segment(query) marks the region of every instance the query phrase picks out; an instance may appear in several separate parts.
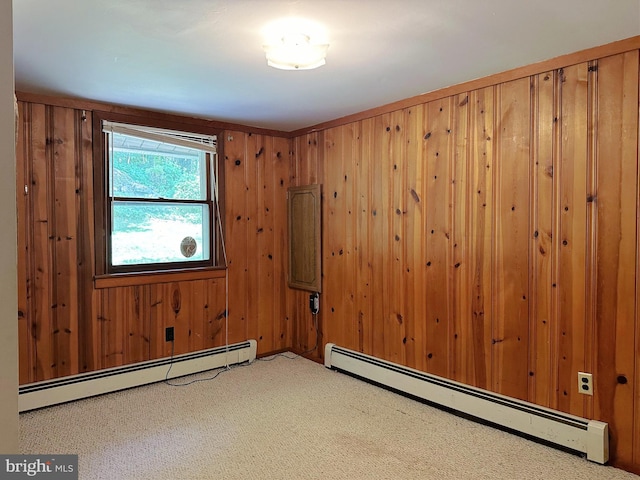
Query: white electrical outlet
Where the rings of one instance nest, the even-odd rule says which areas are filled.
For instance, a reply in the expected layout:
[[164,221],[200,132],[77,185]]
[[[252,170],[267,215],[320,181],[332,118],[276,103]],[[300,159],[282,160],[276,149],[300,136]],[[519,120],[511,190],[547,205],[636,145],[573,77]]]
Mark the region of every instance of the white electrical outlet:
[[593,395],[593,382],[592,373],[578,372],[578,389],[579,393],[589,395]]

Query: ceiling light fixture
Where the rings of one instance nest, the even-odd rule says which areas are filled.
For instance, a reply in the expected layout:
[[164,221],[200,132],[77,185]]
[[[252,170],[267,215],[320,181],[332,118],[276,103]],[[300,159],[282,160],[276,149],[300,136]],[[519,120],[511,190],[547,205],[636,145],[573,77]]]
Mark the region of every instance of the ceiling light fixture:
[[283,36],[280,41],[272,44],[263,46],[265,51],[268,65],[275,68],[286,70],[307,70],[316,68],[325,64],[325,59],[329,44],[314,44],[308,35],[300,33],[290,33]]

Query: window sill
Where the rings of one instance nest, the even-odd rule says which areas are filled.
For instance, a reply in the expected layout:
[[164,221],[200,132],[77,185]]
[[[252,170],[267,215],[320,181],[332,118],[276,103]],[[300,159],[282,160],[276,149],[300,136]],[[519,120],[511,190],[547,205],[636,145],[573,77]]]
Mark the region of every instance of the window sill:
[[226,267],[208,267],[208,268],[168,271],[125,273],[101,275],[94,277],[94,287],[98,289],[165,283],[184,281],[209,279],[224,278],[226,271]]

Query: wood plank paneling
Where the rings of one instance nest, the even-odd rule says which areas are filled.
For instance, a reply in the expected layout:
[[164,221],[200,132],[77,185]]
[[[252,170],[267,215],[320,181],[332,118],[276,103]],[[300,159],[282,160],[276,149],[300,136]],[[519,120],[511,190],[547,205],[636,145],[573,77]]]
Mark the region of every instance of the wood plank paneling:
[[[587,285],[586,299],[587,298],[585,325],[585,338],[591,342],[586,344],[585,353],[585,362],[592,373],[595,369],[595,337],[597,310],[597,287],[598,251],[597,247],[598,237],[597,225],[598,219],[597,192],[598,192],[597,131],[598,120],[597,115],[598,108],[597,93],[598,89],[597,80],[597,60],[589,62],[588,70],[589,74],[588,80],[587,137],[587,197],[586,201],[587,223],[587,261],[586,265]],[[594,401],[590,398],[587,414],[590,418],[594,418]]]
[[229,328],[231,337],[235,339],[254,338],[249,335],[248,328],[250,322],[248,315],[248,267],[247,244],[249,219],[247,211],[248,196],[246,146],[243,132],[228,131],[224,133],[225,192],[225,219],[226,249],[229,265],[228,271],[229,279]]
[[358,337],[358,350],[362,352],[371,352],[373,348],[373,333],[372,288],[371,239],[369,233],[372,208],[371,203],[371,183],[369,175],[371,164],[373,146],[371,133],[374,127],[373,119],[368,119],[358,124],[357,131],[357,142],[356,165],[353,181],[355,185],[354,195],[356,196],[354,211],[356,222],[355,242],[357,251],[356,267],[357,271],[356,302]]
[[[423,235],[425,224],[424,202],[426,197],[424,190],[424,166],[425,144],[423,140],[426,130],[424,119],[425,107],[421,105],[405,110],[403,122],[405,126],[406,150],[406,164],[403,169],[404,175],[404,214],[406,218],[404,233],[405,282],[407,291],[404,300],[405,322],[405,351],[407,365],[413,368],[424,370],[426,362],[425,341],[425,303],[422,299],[426,290],[425,281],[424,248]],[[366,225],[360,228],[364,236],[367,232]]]
[[[202,320],[195,316],[198,324],[202,323],[202,326],[198,325],[198,327],[203,333],[202,347],[197,343],[191,345],[189,351],[196,351],[202,348],[211,348],[225,345],[228,339],[228,343],[235,343],[239,341],[243,341],[246,337],[237,337],[237,330],[232,329],[233,320],[230,316],[227,320],[226,313],[226,288],[225,279],[212,279],[205,282],[202,289],[196,289],[192,290],[192,301],[197,305],[201,295],[205,295],[203,309],[204,310]],[[198,298],[193,297],[194,293]]]
[[390,335],[385,332],[385,337],[392,347],[391,356],[395,361],[402,364],[406,364],[406,327],[405,323],[407,315],[405,309],[405,298],[409,293],[404,286],[406,281],[405,254],[405,226],[406,210],[404,190],[405,186],[405,177],[404,172],[406,165],[404,112],[399,110],[392,113],[389,118],[390,122],[389,164],[390,180],[389,190],[390,194],[390,209],[388,214],[390,221],[390,276],[392,289],[390,291],[390,307],[389,330],[394,333]]
[[495,168],[495,132],[494,107],[495,95],[494,88],[489,87],[479,91],[470,92],[470,170],[469,174],[470,192],[469,263],[472,270],[471,281],[472,336],[473,340],[467,379],[471,384],[489,390],[493,384],[493,350],[492,346],[493,332],[493,308],[492,247],[494,236],[493,220],[494,187],[493,172]]
[[32,268],[33,279],[32,283],[33,313],[32,319],[35,332],[35,349],[37,368],[34,380],[46,380],[57,376],[55,346],[53,334],[54,320],[51,314],[54,301],[54,275],[51,264],[54,216],[51,183],[53,178],[51,152],[47,145],[51,136],[48,118],[51,110],[42,106],[32,106],[32,155],[33,160],[31,184],[31,204],[33,224],[32,256],[33,261]]
[[[372,297],[371,310],[372,314],[371,321],[372,355],[386,359],[385,335],[384,324],[388,314],[388,306],[387,296],[389,291],[388,268],[385,268],[386,262],[386,256],[389,252],[386,217],[386,212],[383,201],[387,188],[384,181],[382,157],[384,145],[384,134],[387,122],[383,116],[374,117],[369,133],[372,147],[369,173],[370,191],[369,233],[370,237],[370,261],[372,273],[371,282]],[[329,157],[325,155],[325,162],[329,162]],[[327,185],[325,190],[329,191],[331,185]],[[326,279],[328,284],[331,278],[327,275]],[[332,337],[327,336],[324,340],[328,341]],[[325,327],[326,332],[329,327],[328,323]]]
[[[258,303],[259,319],[273,319],[275,301],[273,257],[275,248],[274,231],[275,220],[273,215],[274,201],[273,166],[270,161],[273,153],[273,140],[261,136],[256,145],[255,158],[257,181],[257,207],[256,211],[259,218],[259,226],[256,234],[258,253],[258,269],[257,273],[259,294]],[[273,351],[275,347],[275,340],[277,332],[273,321],[258,321],[259,331],[260,351]]]
[[343,186],[342,193],[342,201],[340,206],[344,220],[344,240],[342,256],[343,272],[343,289],[341,306],[342,314],[345,321],[343,325],[343,336],[346,342],[356,350],[360,349],[360,343],[358,329],[358,316],[354,307],[357,288],[356,247],[356,224],[354,212],[356,208],[355,190],[354,186],[355,178],[355,166],[358,160],[358,129],[356,124],[349,124],[343,128],[342,145],[342,158],[341,181]]
[[[290,160],[291,140],[237,132],[226,132],[225,154],[227,199],[225,217],[229,229],[226,237],[230,266],[229,308],[230,312],[230,337],[235,339],[252,338],[258,340],[258,353],[261,354],[291,346],[292,323],[288,318],[287,305],[290,300],[286,291],[286,221],[286,193],[290,180]],[[234,309],[239,317],[234,319]],[[243,323],[246,327],[238,326],[238,322]]]
[[89,372],[97,369],[99,352],[97,340],[98,323],[96,303],[98,294],[93,287],[93,279],[95,275],[95,245],[93,233],[94,217],[93,167],[92,118],[92,112],[80,111],[76,110],[77,121],[79,126],[76,130],[76,137],[75,141],[77,174],[78,181],[76,186],[77,238],[78,284],[78,332],[79,362],[80,372]]
[[452,171],[450,209],[452,229],[450,247],[451,264],[450,286],[452,294],[451,310],[452,326],[450,375],[452,379],[467,383],[472,376],[468,370],[472,364],[468,356],[473,350],[473,331],[472,327],[470,271],[468,261],[468,234],[470,193],[468,184],[469,172],[469,96],[467,92],[453,98],[453,125],[451,133],[453,137],[453,151],[450,157]]
[[288,289],[280,287],[287,284],[288,261],[287,220],[287,204],[286,197],[289,184],[289,171],[291,164],[290,158],[292,141],[284,138],[273,138],[273,148],[271,156],[272,172],[273,200],[271,213],[274,219],[273,228],[273,239],[274,237],[272,256],[273,280],[272,284],[274,303],[273,309],[274,339],[274,350],[282,350],[291,347],[292,327],[288,310]]
[[557,125],[555,72],[546,72],[533,77],[532,121],[533,125],[532,152],[532,201],[531,230],[533,238],[531,242],[530,309],[530,332],[531,346],[529,353],[530,376],[529,385],[529,400],[540,405],[557,408],[557,388],[554,367],[557,363],[557,354],[555,346],[556,315],[553,309],[553,300],[554,284],[557,280],[553,274],[552,258],[556,258],[554,250],[554,214],[557,204],[555,200],[554,173],[560,175],[556,163],[555,150],[556,126]]
[[401,314],[397,310],[397,295],[394,290],[402,287],[397,282],[397,263],[395,259],[399,252],[395,245],[399,238],[394,231],[396,210],[394,206],[394,181],[397,168],[395,153],[397,142],[396,137],[399,132],[396,128],[398,111],[382,116],[381,129],[377,133],[381,140],[380,161],[379,165],[382,190],[379,206],[376,213],[376,218],[381,217],[382,232],[381,281],[384,298],[382,302],[381,318],[379,319],[381,328],[384,358],[401,363],[404,356],[402,340],[404,336]]
[[496,154],[494,212],[495,229],[493,279],[495,291],[493,298],[494,304],[493,333],[493,388],[503,394],[522,399],[528,399],[528,392],[529,280],[529,222],[530,200],[529,182],[530,140],[530,80],[527,78],[498,85],[496,101],[497,135]]
[[318,132],[314,132],[297,139],[297,147],[295,151],[296,160],[295,165],[296,170],[295,177],[297,186],[312,184],[316,184],[320,183],[319,175],[319,171],[321,167],[319,159],[318,150],[322,145],[318,138]]
[[31,157],[32,142],[31,135],[31,105],[20,101],[19,108],[20,127],[17,131],[16,147],[16,187],[17,229],[17,266],[18,324],[19,358],[19,384],[31,383],[35,378],[35,364],[36,356],[34,350],[33,325],[31,302],[31,249],[32,241],[30,237],[32,221],[29,192],[31,191],[31,162],[27,160]]
[[451,162],[452,148],[451,141],[452,101],[448,98],[426,104],[427,132],[424,137],[426,158],[425,165],[426,219],[424,236],[426,255],[425,259],[427,288],[425,293],[426,307],[426,371],[441,376],[448,376],[451,368],[449,354],[452,340],[451,295],[449,278],[451,265],[451,192]]
[[585,347],[589,342],[585,335],[586,304],[587,224],[587,184],[588,176],[587,165],[587,106],[588,98],[587,85],[588,67],[586,63],[559,70],[558,76],[560,111],[558,138],[559,155],[556,171],[558,192],[556,210],[558,217],[558,273],[557,280],[558,310],[557,336],[559,352],[558,365],[558,409],[584,417],[586,397],[576,390],[577,371],[590,371],[585,362]]
[[594,415],[609,422],[613,460],[620,465],[632,465],[634,453],[633,409],[635,373],[635,321],[636,269],[637,232],[638,158],[638,50],[624,54],[600,59],[597,63],[597,220],[597,289],[594,380]]
[[[219,317],[221,322],[224,326],[225,335],[220,335],[224,340],[227,331],[226,327],[224,279],[214,279],[189,283],[189,289],[183,293],[184,297],[183,301],[191,306],[192,310],[187,319],[187,330],[180,332],[186,339],[186,345],[185,352],[193,352],[207,348],[208,340],[216,335],[210,335],[206,328],[212,324],[215,319]],[[222,285],[221,292],[216,288],[218,284]],[[214,293],[210,293],[212,289]]]
[[124,312],[128,305],[132,304],[130,293],[132,289],[123,287],[104,290],[101,295],[101,307],[99,316],[101,329],[100,330],[100,368],[108,368],[120,366],[124,364],[125,352],[125,334],[124,332],[126,317]]
[[323,247],[322,260],[323,279],[336,279],[331,281],[323,281],[323,308],[325,312],[326,325],[324,331],[326,335],[330,335],[342,344],[354,347],[345,336],[343,324],[352,320],[344,317],[342,288],[346,288],[342,283],[344,277],[342,256],[344,255],[345,221],[343,206],[345,202],[344,195],[342,133],[342,129],[324,131],[323,152],[324,158],[332,158],[331,162],[326,162],[324,169],[325,186],[322,205],[323,214],[322,243]]
[[[173,353],[178,355],[186,352],[189,339],[188,333],[189,325],[189,319],[195,306],[188,303],[188,291],[182,281],[160,284],[150,286],[151,304],[150,322],[156,338],[154,354],[156,358],[169,356]],[[174,327],[174,345],[165,341],[165,332],[167,327]]]
[[52,135],[48,140],[53,162],[53,232],[53,266],[55,278],[53,282],[53,330],[56,358],[57,376],[73,375],[79,373],[78,362],[78,284],[77,233],[76,197],[80,180],[75,176],[78,169],[75,144],[77,123],[75,111],[71,109],[53,108],[51,120]]
[[261,314],[259,306],[260,292],[259,288],[260,280],[257,270],[258,266],[258,236],[264,232],[259,212],[259,203],[258,199],[261,194],[257,169],[256,155],[260,148],[261,139],[257,136],[246,134],[244,138],[245,145],[246,179],[247,188],[245,194],[248,200],[246,209],[247,223],[247,242],[245,252],[255,252],[247,276],[247,289],[244,293],[247,297],[247,313],[249,320],[248,336],[257,340],[259,353],[264,351],[259,324],[255,319],[259,319]]
[[118,303],[118,307],[123,308],[113,313],[116,322],[123,321],[125,328],[123,333],[124,337],[123,353],[122,360],[123,364],[127,364],[150,360],[150,354],[149,327],[150,322],[149,307],[149,300],[150,290],[148,286],[135,286],[119,289],[119,292],[126,296],[126,300]]
[[640,475],[640,352],[640,250],[640,119],[639,121],[638,144],[638,158],[636,163],[638,172],[636,187],[636,237],[637,241],[636,248],[636,290],[635,313],[635,337],[636,341],[635,360],[635,396],[633,400],[634,408],[634,417],[633,458],[631,463],[626,465],[636,473]]
[[19,238],[25,249],[19,255],[21,282],[22,288],[19,292],[19,306],[25,320],[21,329],[20,350],[25,367],[21,370],[21,382],[25,383],[78,373],[85,370],[85,365],[95,361],[91,353],[96,341],[80,342],[80,315],[83,302],[77,300],[91,296],[91,284],[86,282],[92,275],[92,254],[85,246],[92,246],[79,226],[84,220],[88,210],[93,208],[91,191],[82,190],[87,167],[91,173],[91,162],[85,165],[86,156],[90,151],[91,132],[86,123],[86,113],[64,108],[20,103],[23,122],[19,139],[22,143],[17,151],[18,171],[23,173],[17,179],[21,197],[19,201]]

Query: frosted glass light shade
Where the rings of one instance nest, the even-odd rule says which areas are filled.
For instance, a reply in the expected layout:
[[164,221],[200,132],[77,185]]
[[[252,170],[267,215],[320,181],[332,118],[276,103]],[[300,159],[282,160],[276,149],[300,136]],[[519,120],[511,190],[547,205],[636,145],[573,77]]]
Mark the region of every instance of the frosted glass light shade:
[[279,43],[263,46],[265,51],[268,65],[275,68],[286,70],[307,70],[316,68],[325,64],[325,59],[329,44],[311,44],[309,36],[302,34],[290,34],[284,36]]

